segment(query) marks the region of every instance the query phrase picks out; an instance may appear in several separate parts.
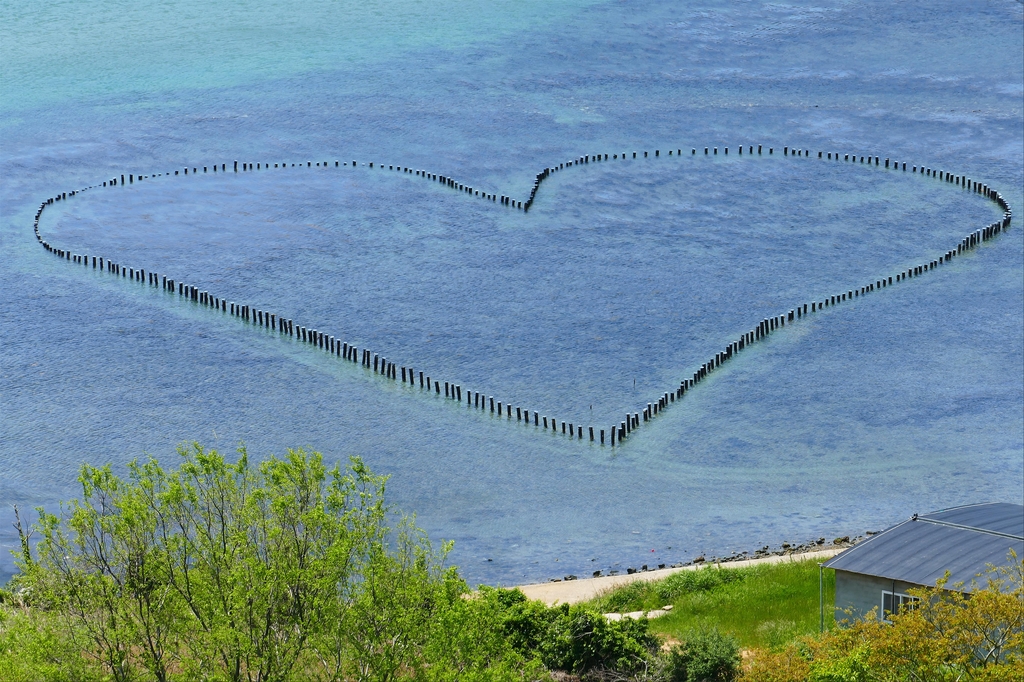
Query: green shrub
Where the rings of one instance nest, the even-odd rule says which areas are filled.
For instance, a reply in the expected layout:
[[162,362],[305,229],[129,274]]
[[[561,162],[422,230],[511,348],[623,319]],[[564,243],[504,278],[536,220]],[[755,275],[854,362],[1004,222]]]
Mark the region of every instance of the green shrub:
[[739,669],[740,660],[738,642],[732,637],[721,633],[716,629],[705,629],[691,632],[682,643],[672,648],[668,655],[667,668],[668,677],[671,682],[729,682],[735,678]]
[[540,650],[542,660],[549,668],[578,673],[601,669],[606,669],[621,672],[635,672],[643,667],[657,646],[657,640],[649,634],[646,619],[609,621],[601,614],[577,605],[552,608],[555,614]]
[[810,668],[809,682],[867,682],[871,671],[867,663],[868,653],[866,649],[862,648],[844,656],[826,660],[812,662]]
[[525,659],[537,659],[550,669],[579,674],[603,670],[629,674],[645,669],[653,659],[659,643],[649,631],[647,619],[610,621],[597,611],[581,605],[560,605],[550,608],[538,601],[529,601],[519,590],[499,590],[481,587],[481,599],[493,602],[500,613],[501,633],[506,643]]
[[86,661],[76,639],[69,636],[56,614],[34,609],[25,609],[12,604],[0,605],[0,680],[7,682],[83,682],[104,679],[103,671]]

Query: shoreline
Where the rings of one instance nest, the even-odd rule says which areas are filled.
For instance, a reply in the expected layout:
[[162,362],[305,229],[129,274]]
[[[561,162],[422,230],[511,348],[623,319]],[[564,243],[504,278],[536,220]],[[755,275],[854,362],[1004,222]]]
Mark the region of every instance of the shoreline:
[[801,561],[813,559],[825,560],[853,546],[854,542],[824,549],[806,550],[745,559],[703,562],[625,574],[600,576],[582,579],[549,581],[544,583],[534,583],[515,586],[531,600],[538,600],[549,606],[560,604],[573,604],[590,600],[609,590],[640,581],[656,581],[682,571],[691,571],[710,566],[725,568],[740,568],[757,565]]

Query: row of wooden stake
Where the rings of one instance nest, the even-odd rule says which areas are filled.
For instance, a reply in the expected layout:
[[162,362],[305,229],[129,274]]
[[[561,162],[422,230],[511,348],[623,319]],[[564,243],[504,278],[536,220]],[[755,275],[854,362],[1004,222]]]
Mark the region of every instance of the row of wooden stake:
[[[171,172],[148,175],[124,174],[82,189],[60,193],[43,201],[35,214],[34,231],[37,241],[49,252],[68,261],[162,289],[187,300],[296,339],[394,381],[441,396],[442,388],[446,399],[465,402],[467,408],[488,412],[511,421],[514,413],[517,422],[572,437],[614,446],[626,439],[643,424],[650,421],[744,349],[808,315],[876,292],[934,269],[985,242],[1010,226],[1012,212],[1003,197],[989,186],[962,175],[885,159],[883,168],[924,175],[988,198],[1004,210],[1001,219],[964,237],[956,246],[941,256],[854,288],[800,305],[781,314],[766,318],[699,366],[691,375],[606,430],[544,415],[471,389],[464,391],[460,383],[439,380],[409,366],[400,365],[377,352],[348,343],[335,336],[294,323],[292,319],[253,306],[231,302],[199,288],[145,269],[126,266],[104,257],[75,254],[52,245],[40,235],[39,222],[46,207],[95,188],[124,186],[155,177],[172,176]],[[556,172],[591,163],[650,158],[647,151],[633,153],[589,154],[548,167],[536,175],[529,197],[518,201],[510,196],[484,192],[451,177],[405,166],[387,165],[386,169],[421,177],[466,194],[528,212],[543,181]],[[881,167],[882,159],[877,156],[818,151],[817,159]],[[271,162],[232,162],[232,173],[271,170]],[[331,168],[330,161],[273,164],[273,168]],[[812,157],[809,150],[784,147],[785,157]],[[227,163],[202,167],[202,173],[228,173]],[[747,145],[747,156],[763,155],[763,145]],[[333,168],[358,167],[359,163],[335,161]],[[718,156],[719,147],[703,148],[703,156]],[[683,157],[683,148],[668,149],[666,156]],[[173,171],[173,175],[189,175],[189,167]],[[741,157],[745,153],[743,144],[735,148]],[[192,175],[200,175],[200,166],[193,166]],[[689,156],[698,156],[698,149],[693,147]],[[655,150],[654,158],[662,157],[660,148]],[[374,162],[361,164],[373,170]],[[385,170],[385,164],[378,163],[375,168]],[[723,155],[729,155],[729,147],[724,147]]]

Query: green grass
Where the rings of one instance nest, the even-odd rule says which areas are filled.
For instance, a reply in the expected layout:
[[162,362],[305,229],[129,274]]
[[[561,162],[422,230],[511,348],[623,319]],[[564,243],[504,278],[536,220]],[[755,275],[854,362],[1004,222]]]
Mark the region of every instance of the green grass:
[[[819,569],[815,559],[734,569],[709,567],[693,571],[682,571],[655,582],[637,582],[605,594],[592,601],[591,605],[603,612],[624,612],[655,609],[670,604],[674,605],[671,613],[651,621],[652,631],[682,640],[688,632],[711,626],[735,636],[742,647],[761,647],[776,648],[798,636],[819,632]],[[827,569],[824,573],[826,629],[833,624],[834,572]]]

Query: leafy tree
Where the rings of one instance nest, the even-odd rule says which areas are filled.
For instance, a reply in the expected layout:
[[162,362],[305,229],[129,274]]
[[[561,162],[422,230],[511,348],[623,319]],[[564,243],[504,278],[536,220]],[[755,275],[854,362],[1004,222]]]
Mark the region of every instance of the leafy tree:
[[[253,468],[243,447],[237,463],[229,463],[220,454],[195,444],[179,449],[182,465],[168,473],[154,460],[130,463],[126,480],[115,475],[109,467],[82,467],[82,498],[67,505],[59,516],[40,511],[38,562],[23,561],[21,583],[32,590],[34,603],[66,618],[66,632],[87,637],[89,648],[116,681],[133,679],[141,670],[160,682],[177,676],[234,680],[284,680],[316,654],[310,637],[343,623],[362,593],[356,575],[380,562],[387,512],[383,498],[385,478],[374,475],[357,459],[346,470],[325,468],[320,454],[289,450],[285,459],[271,458]],[[337,655],[319,658],[327,678],[338,679],[343,668]]]
[[430,554],[429,545],[421,533],[406,523],[399,526],[395,551],[389,551],[383,540],[372,545],[361,575],[362,581],[346,614],[341,618],[340,643],[349,653],[355,665],[352,671],[356,679],[387,682],[398,678],[400,674],[415,672],[423,665],[417,654],[425,640],[432,619],[445,590],[439,565]]
[[45,606],[65,619],[68,631],[87,639],[92,654],[117,682],[134,678],[134,658],[138,658],[157,680],[166,680],[168,672],[168,651],[174,647],[176,633],[173,629],[168,585],[158,575],[162,564],[155,541],[155,523],[139,490],[123,484],[108,468],[83,467],[80,478],[83,488],[83,502],[75,501],[65,510],[64,519],[40,511],[40,562],[21,566],[34,603]]

